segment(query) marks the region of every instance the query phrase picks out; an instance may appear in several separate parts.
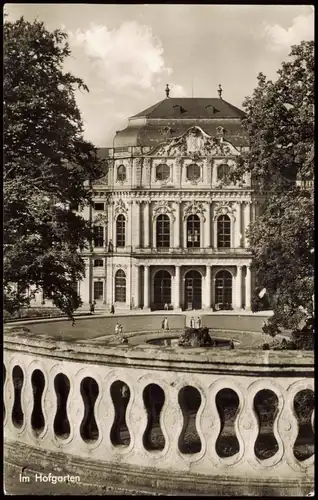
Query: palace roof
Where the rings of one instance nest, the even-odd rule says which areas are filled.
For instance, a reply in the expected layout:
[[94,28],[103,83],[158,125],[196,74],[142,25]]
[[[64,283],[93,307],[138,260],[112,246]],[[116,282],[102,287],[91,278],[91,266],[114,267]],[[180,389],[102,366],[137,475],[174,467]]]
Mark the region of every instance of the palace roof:
[[167,98],[137,114],[129,119],[145,117],[148,118],[155,118],[168,119],[172,118],[184,119],[193,118],[197,119],[202,118],[215,118],[219,119],[228,118],[242,118],[246,115],[243,111],[224,100],[219,98]]
[[193,126],[199,126],[205,132],[213,137],[217,136],[217,127],[224,127],[224,138],[232,143],[236,147],[249,145],[246,134],[242,127],[241,119],[245,117],[245,113],[240,109],[221,98],[167,98],[129,118],[127,127],[117,133],[114,139],[114,147],[118,148],[131,146],[144,147],[153,147],[161,143],[175,138],[186,132],[186,130]]

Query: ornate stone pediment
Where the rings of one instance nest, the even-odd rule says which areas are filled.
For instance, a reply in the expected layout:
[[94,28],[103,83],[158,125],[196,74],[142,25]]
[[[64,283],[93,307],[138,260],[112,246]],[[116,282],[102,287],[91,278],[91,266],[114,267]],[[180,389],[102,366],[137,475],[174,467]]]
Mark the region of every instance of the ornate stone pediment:
[[115,205],[115,213],[116,215],[123,214],[127,215],[128,210],[123,200],[119,199]]
[[108,218],[106,213],[99,213],[101,214],[96,214],[94,217],[94,222],[95,226],[97,224],[106,225],[108,222]]
[[235,210],[232,205],[232,203],[228,203],[230,204],[222,204],[215,207],[214,212],[214,220],[216,220],[219,216],[223,215],[227,215],[235,219],[234,214]]
[[195,200],[192,202],[188,202],[185,206],[183,218],[185,219],[190,215],[196,215],[200,214],[203,216],[204,222],[205,220],[204,213],[206,210],[202,202],[199,202]]
[[172,208],[170,202],[164,200],[156,203],[155,204],[153,208],[153,221],[159,215],[164,214],[168,214],[172,216],[173,220],[175,220],[175,217],[173,212],[175,212],[175,209]]
[[200,156],[236,156],[240,155],[239,151],[229,142],[216,138],[212,137],[203,131],[200,127],[195,126],[190,128],[182,135],[168,142],[161,144],[148,153],[149,155],[166,157],[173,156],[186,156],[191,158],[194,160],[200,158]]

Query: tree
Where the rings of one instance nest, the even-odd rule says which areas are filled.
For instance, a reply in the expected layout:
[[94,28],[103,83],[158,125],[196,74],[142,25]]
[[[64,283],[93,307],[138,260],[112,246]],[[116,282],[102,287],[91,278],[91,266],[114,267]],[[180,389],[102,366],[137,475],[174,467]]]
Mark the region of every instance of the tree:
[[82,80],[63,70],[63,65],[70,52],[66,34],[58,30],[51,32],[46,30],[43,23],[36,21],[29,23],[22,18],[15,22],[5,22],[4,27],[4,271],[4,309],[11,313],[28,304],[30,299],[24,293],[27,286],[34,292],[42,289],[45,295],[53,300],[54,304],[71,317],[81,302],[73,284],[84,276],[85,265],[81,253],[92,236],[91,228],[88,222],[74,212],[74,208],[92,203],[90,188],[85,185],[101,175],[103,167],[95,147],[83,139],[83,125],[75,98],[75,89],[88,90]]
[[[312,311],[312,298],[314,290],[314,199],[312,190],[301,190],[296,181],[314,179],[314,42],[304,42],[292,48],[289,61],[283,63],[275,82],[268,80],[262,73],[258,77],[258,85],[251,97],[247,97],[243,105],[246,111],[246,117],[243,121],[243,126],[249,135],[250,149],[240,160],[237,169],[231,176],[235,181],[248,172],[251,176],[254,187],[265,195],[264,211],[249,228],[249,237],[257,283],[256,296],[262,288],[266,288],[273,306],[274,314],[269,323],[271,332],[277,332],[279,327],[295,328],[308,311]],[[258,301],[254,299],[254,311]]]

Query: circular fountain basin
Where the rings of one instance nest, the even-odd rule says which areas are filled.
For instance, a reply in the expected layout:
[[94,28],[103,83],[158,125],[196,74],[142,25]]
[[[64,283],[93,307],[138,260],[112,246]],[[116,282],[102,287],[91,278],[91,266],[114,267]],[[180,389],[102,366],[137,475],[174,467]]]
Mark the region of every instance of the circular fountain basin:
[[[180,337],[162,337],[148,340],[147,343],[155,346],[166,347],[179,347],[177,346],[190,349],[194,347],[190,346],[179,346],[179,341]],[[214,345],[201,347],[201,348],[206,349],[213,349],[217,348],[230,349],[231,347],[231,343],[233,340],[234,346],[240,345],[241,341],[234,339],[214,338]]]

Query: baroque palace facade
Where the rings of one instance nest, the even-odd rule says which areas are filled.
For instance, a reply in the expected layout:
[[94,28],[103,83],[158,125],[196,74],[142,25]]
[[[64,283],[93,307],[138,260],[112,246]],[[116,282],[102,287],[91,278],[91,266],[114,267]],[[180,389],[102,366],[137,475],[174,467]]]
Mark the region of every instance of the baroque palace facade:
[[127,128],[115,134],[113,148],[107,150],[108,164],[107,174],[93,185],[95,207],[83,209],[82,215],[93,223],[95,236],[93,247],[84,254],[86,262],[86,277],[78,286],[84,305],[96,301],[96,307],[108,310],[113,304],[116,311],[128,309],[161,310],[167,305],[174,310],[203,309],[207,310],[234,309],[250,309],[254,278],[250,270],[251,260],[246,230],[250,222],[256,219],[263,201],[256,193],[248,175],[234,185],[227,182],[229,171],[235,168],[237,157],[248,148],[248,141],[241,127],[242,111],[222,99],[220,89],[218,98],[170,98],[167,87],[167,98],[129,119]]

